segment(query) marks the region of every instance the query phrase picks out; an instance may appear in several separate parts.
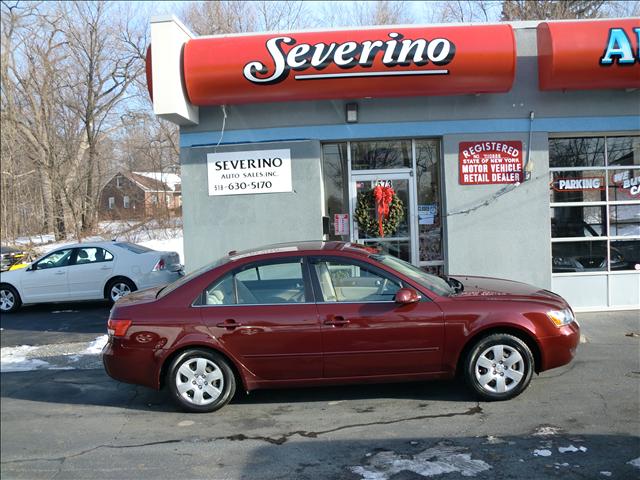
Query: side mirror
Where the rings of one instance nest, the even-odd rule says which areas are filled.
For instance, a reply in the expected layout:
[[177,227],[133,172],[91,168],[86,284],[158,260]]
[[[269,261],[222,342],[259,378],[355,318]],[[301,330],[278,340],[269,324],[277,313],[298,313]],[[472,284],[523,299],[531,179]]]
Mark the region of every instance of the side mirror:
[[395,302],[399,304],[410,304],[418,302],[422,297],[414,290],[410,288],[402,288],[397,291],[395,298]]
[[36,265],[34,262],[26,267],[26,271],[32,271],[37,269]]

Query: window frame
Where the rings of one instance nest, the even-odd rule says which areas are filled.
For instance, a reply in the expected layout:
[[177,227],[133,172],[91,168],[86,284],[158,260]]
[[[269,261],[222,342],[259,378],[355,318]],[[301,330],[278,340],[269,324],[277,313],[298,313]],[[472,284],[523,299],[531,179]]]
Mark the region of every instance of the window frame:
[[[316,303],[315,291],[312,287],[311,275],[307,256],[297,255],[277,258],[273,258],[253,261],[239,266],[226,272],[222,275],[217,276],[213,281],[209,282],[192,303],[191,306],[199,308],[220,307],[232,308],[239,307],[274,306],[309,305]],[[268,265],[275,265],[285,263],[300,263],[302,272],[303,288],[305,298],[305,302],[253,303],[237,303],[237,292],[236,275],[244,271]],[[217,284],[230,275],[233,277],[234,303],[230,304],[205,304],[205,293],[208,289]]]
[[[551,158],[549,158],[549,173],[553,184],[553,176],[554,172],[588,171],[600,174],[605,178],[604,200],[576,202],[553,202],[550,197],[549,205],[550,209],[562,207],[604,207],[605,213],[603,221],[607,235],[596,237],[587,237],[583,236],[573,237],[556,237],[550,236],[552,256],[550,265],[552,276],[600,275],[627,274],[634,272],[634,270],[611,270],[611,242],[628,241],[640,241],[640,235],[629,235],[625,236],[611,235],[611,216],[610,207],[615,206],[638,205],[640,208],[640,200],[610,200],[610,181],[612,172],[627,170],[635,170],[640,169],[640,165],[609,165],[609,139],[624,137],[638,137],[639,135],[635,133],[614,133],[610,134],[604,133],[588,135],[565,135],[559,134],[548,137],[549,142],[562,139],[591,138],[604,138],[604,165],[600,166],[551,167]],[[606,270],[595,270],[568,272],[553,272],[553,244],[576,242],[593,242],[596,241],[606,241]]]
[[[370,263],[355,258],[332,255],[313,255],[309,257],[308,267],[312,278],[314,292],[314,296],[317,304],[337,305],[352,304],[372,304],[391,303],[396,304],[395,300],[365,301],[339,301],[331,302],[325,301],[318,277],[313,266],[317,263],[324,261],[331,262],[337,262],[346,263],[366,269],[377,275],[400,285],[400,288],[415,288],[401,279],[378,267]],[[425,295],[420,295],[424,299]]]
[[[47,270],[57,268],[63,268],[68,267],[75,263],[76,248],[61,248],[61,249],[53,251],[49,253],[36,262],[34,263],[35,267],[34,271],[43,270]],[[49,257],[57,253],[62,252],[67,250],[71,251],[70,252],[67,263],[66,265],[46,267],[47,268],[41,268],[40,264]]]

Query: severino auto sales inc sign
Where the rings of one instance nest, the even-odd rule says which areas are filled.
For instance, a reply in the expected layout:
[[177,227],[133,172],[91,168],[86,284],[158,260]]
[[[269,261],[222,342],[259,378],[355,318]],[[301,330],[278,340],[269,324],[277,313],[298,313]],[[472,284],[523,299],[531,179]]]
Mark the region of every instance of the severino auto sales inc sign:
[[480,141],[478,142],[460,142],[459,147],[459,183],[463,185],[494,184],[509,184],[523,181],[522,141]]
[[209,194],[211,196],[292,192],[291,155],[289,149],[251,151],[235,152],[213,153],[207,154],[208,174],[208,184]]

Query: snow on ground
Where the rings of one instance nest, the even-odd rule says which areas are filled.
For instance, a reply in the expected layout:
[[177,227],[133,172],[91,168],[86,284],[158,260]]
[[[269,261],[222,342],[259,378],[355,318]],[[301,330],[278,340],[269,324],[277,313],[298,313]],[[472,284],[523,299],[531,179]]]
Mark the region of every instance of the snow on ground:
[[391,451],[384,451],[368,456],[367,465],[349,467],[352,473],[359,475],[364,480],[387,480],[404,471],[409,471],[423,477],[437,476],[448,473],[457,472],[466,477],[473,477],[480,473],[492,468],[488,463],[478,459],[472,459],[470,453],[462,453],[467,449],[462,447],[442,445],[427,449],[414,455],[401,454]]
[[33,346],[25,345],[15,347],[5,347],[1,349],[0,358],[0,370],[2,373],[7,372],[17,372],[33,370],[49,367],[48,362],[33,358],[27,358],[28,355],[32,355],[38,348]]
[[16,347],[4,347],[0,349],[0,372],[5,373],[38,370],[56,370],[101,368],[101,361],[100,354],[108,339],[107,335],[102,335],[90,342],[78,342],[36,346],[24,345]]

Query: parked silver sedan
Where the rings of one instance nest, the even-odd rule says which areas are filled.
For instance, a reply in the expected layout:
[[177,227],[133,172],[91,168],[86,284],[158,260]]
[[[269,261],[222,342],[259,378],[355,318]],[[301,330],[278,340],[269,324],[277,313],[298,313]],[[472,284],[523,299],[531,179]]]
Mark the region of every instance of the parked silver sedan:
[[166,252],[156,251],[133,243],[113,241],[103,242],[82,243],[61,247],[50,252],[33,262],[23,269],[4,272],[0,273],[0,312],[5,313],[16,311],[22,304],[84,300],[106,299],[112,302],[133,291],[158,286],[172,282],[183,274],[179,256],[176,252]]

